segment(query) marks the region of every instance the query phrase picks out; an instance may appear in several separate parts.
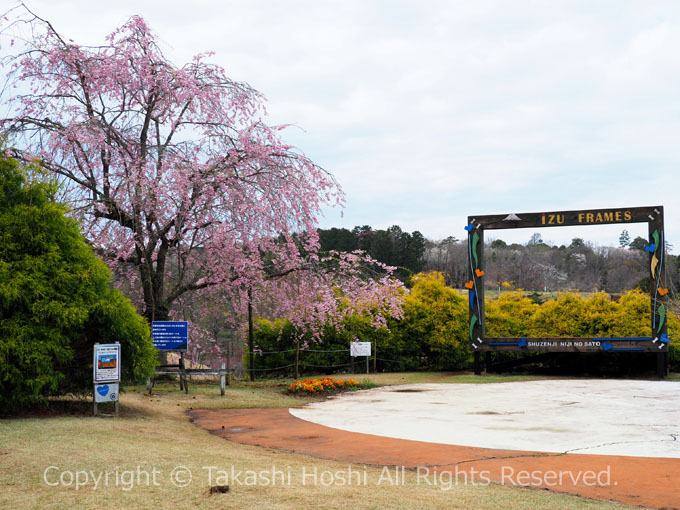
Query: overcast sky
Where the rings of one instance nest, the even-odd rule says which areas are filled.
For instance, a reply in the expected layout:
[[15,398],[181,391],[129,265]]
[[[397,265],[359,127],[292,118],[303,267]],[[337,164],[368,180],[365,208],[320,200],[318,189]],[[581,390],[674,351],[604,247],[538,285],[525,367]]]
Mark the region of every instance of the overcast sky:
[[[223,66],[231,78],[249,83],[267,96],[271,124],[294,124],[283,136],[337,177],[348,198],[343,218],[337,210],[327,210],[321,227],[365,225],[383,229],[397,223],[406,231],[420,230],[427,238],[463,237],[467,215],[655,205],[665,205],[667,238],[680,252],[680,166],[680,1],[413,1],[242,1],[105,1],[29,1],[28,6],[77,43],[96,44],[133,14],[142,14],[161,39],[168,56],[179,66],[201,51],[215,50],[212,61]],[[623,226],[604,228],[542,229],[543,240],[563,243],[575,236],[615,245]],[[494,231],[493,237],[526,242],[533,231]],[[646,224],[628,227],[633,237],[646,234]]]

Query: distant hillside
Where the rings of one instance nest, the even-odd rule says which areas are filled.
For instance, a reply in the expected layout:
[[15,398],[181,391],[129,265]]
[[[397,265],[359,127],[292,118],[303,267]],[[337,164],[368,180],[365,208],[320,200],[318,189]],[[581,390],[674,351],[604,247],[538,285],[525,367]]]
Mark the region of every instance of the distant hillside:
[[[618,293],[638,287],[648,290],[649,257],[644,249],[648,241],[640,237],[631,240],[625,230],[620,237],[620,247],[606,247],[596,246],[579,238],[574,238],[569,245],[545,245],[536,234],[525,244],[507,244],[501,240],[492,241],[485,246],[486,288],[498,290],[520,288],[530,291],[552,292],[570,290]],[[405,232],[397,225],[382,231],[366,225],[353,227],[352,231],[344,228],[318,229],[322,250],[352,251],[360,248],[382,263],[398,267],[397,276],[407,282],[410,275],[423,271],[439,271],[444,274],[448,285],[459,288],[468,280],[467,241],[450,237],[440,241],[427,240],[419,231]],[[673,292],[680,286],[679,259],[674,255],[667,255],[666,268],[669,286]]]
[[[499,239],[485,245],[485,284],[488,289],[519,288],[531,291],[553,291],[576,290],[588,292],[601,290],[611,293],[618,293],[638,287],[647,290],[649,283],[649,254],[643,250],[647,242],[639,242],[640,238],[626,247],[597,247],[576,237],[569,245],[553,246],[547,245],[539,240],[525,244],[507,244]],[[451,238],[440,241],[427,241],[424,269],[440,271],[446,275],[447,284],[461,288],[468,278],[467,242]],[[671,289],[677,289],[680,282],[678,256],[668,255],[666,262],[667,276]]]

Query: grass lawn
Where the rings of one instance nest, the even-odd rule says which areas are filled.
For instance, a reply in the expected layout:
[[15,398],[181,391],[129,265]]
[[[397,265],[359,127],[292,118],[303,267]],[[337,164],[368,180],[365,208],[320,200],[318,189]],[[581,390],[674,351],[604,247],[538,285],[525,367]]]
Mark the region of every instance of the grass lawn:
[[[217,384],[191,384],[189,396],[180,392],[176,385],[158,384],[150,397],[143,388],[130,388],[121,397],[121,414],[119,418],[94,418],[85,414],[90,405],[70,402],[72,414],[44,413],[0,420],[0,508],[16,510],[29,509],[173,509],[184,508],[285,509],[394,508],[399,509],[460,508],[490,509],[507,508],[538,509],[624,508],[624,505],[594,501],[538,490],[491,485],[487,486],[453,485],[449,489],[416,482],[416,473],[407,471],[404,485],[378,484],[382,468],[328,461],[291,453],[233,443],[209,434],[190,423],[185,411],[192,408],[290,407],[303,405],[316,398],[286,396],[281,391],[288,381],[234,382],[228,387],[226,396],[221,398]],[[434,373],[400,373],[353,377],[380,385],[384,384],[497,382],[536,379],[529,376],[484,376],[480,379],[470,375]],[[302,484],[302,473],[331,471],[346,473],[349,469],[359,471],[369,483],[349,486]],[[227,472],[241,472],[241,484],[232,483],[230,493],[210,495],[208,465]],[[274,485],[248,485],[247,470],[270,473],[274,470],[290,474],[290,479]],[[186,487],[176,487],[169,479],[177,465],[191,469],[192,479]],[[68,484],[72,472],[78,472],[82,486],[58,484],[61,475]],[[110,474],[106,485],[104,473],[95,488],[93,477],[106,472]],[[220,482],[214,477],[212,485]]]

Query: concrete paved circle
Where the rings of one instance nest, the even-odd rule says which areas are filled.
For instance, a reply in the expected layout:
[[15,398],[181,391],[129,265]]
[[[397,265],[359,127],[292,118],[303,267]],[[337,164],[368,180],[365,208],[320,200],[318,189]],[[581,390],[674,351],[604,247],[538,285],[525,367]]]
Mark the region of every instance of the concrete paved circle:
[[422,384],[380,388],[343,394],[324,402],[315,403],[289,411],[293,416],[314,423],[342,430],[396,438],[445,444],[500,449],[650,457],[680,458],[680,382],[612,380],[543,380],[535,381],[491,384]]

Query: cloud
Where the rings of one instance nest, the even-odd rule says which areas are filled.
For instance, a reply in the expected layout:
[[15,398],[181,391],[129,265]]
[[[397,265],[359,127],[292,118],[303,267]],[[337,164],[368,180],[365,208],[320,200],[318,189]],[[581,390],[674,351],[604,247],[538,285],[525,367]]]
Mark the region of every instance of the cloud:
[[395,223],[434,238],[459,235],[459,222],[470,214],[665,204],[669,240],[680,238],[680,207],[676,205],[679,163],[680,101],[676,88],[680,78],[680,5],[676,2],[501,2],[316,1],[198,2],[123,1],[95,8],[91,2],[72,0],[68,2],[31,2],[31,7],[70,37],[93,44],[132,14],[142,14],[161,37],[173,59],[180,64],[201,51],[216,50],[214,61],[224,66],[233,78],[249,82],[267,96],[271,123],[293,123],[285,137],[336,176],[349,197],[344,220],[329,211],[323,226],[365,224],[388,226]]

